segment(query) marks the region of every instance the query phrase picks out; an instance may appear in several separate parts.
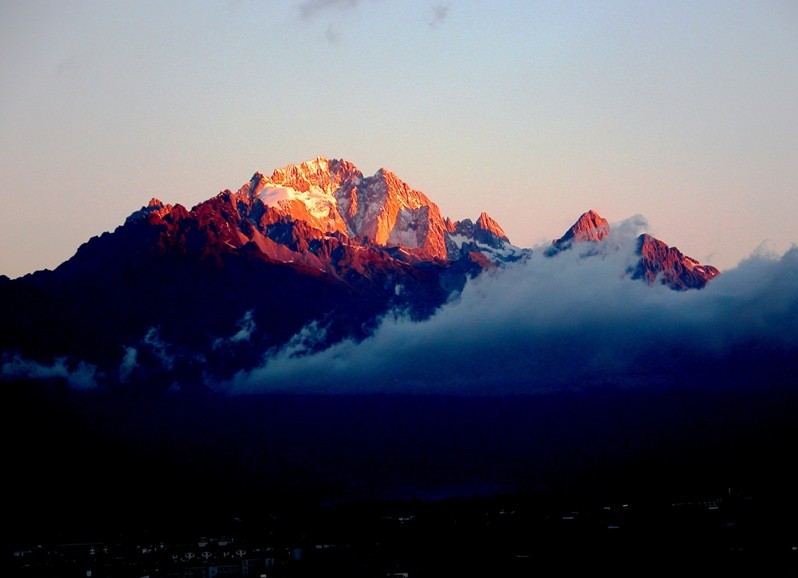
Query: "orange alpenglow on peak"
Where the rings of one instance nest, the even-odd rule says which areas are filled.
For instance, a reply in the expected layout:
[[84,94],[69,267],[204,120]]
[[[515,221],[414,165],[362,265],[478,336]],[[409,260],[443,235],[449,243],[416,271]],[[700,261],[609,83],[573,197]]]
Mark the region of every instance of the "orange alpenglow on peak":
[[252,179],[239,190],[238,197],[251,204],[257,199],[271,211],[297,221],[303,221],[324,233],[339,233],[352,238],[361,238],[382,246],[399,246],[414,253],[420,259],[446,259],[448,255],[443,221],[438,207],[421,192],[412,188],[386,168],[379,169],[373,176],[367,177],[350,161],[317,157],[312,160],[275,169],[271,177],[265,177],[263,173],[255,173]]
[[610,232],[609,222],[592,209],[587,212],[583,213],[567,232],[560,238],[553,241],[553,245],[558,249],[563,249],[573,243],[592,242],[598,242],[605,238]]
[[499,224],[486,213],[482,211],[475,225],[477,229],[480,229],[491,233],[503,241],[510,242],[508,237]]
[[329,159],[319,156],[314,159],[297,164],[290,164],[285,167],[275,169],[270,179],[271,184],[289,187],[300,192],[308,192],[311,188],[317,187],[327,194],[332,194],[343,182],[362,178],[362,173],[351,163],[345,160]]
[[637,252],[641,258],[631,275],[635,279],[644,279],[650,286],[657,282],[676,290],[697,289],[703,288],[709,281],[721,273],[718,269],[710,265],[703,265],[691,257],[685,255],[675,247],[671,247],[662,241],[648,234],[641,234],[638,238]]

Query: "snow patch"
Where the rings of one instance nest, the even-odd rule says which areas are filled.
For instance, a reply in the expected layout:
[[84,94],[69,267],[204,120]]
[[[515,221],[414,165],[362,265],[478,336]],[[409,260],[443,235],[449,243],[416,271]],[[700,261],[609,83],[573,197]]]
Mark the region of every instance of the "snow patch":
[[449,239],[455,244],[458,249],[462,248],[463,244],[467,242],[474,242],[472,238],[469,238],[464,235],[454,234],[449,234]]
[[514,261],[530,253],[530,250],[521,248],[506,242],[502,243],[501,247],[497,248],[477,241],[473,238],[459,234],[448,234],[449,240],[455,245],[457,249],[462,249],[466,244],[475,246],[477,250],[489,257],[494,256],[502,260]]
[[265,186],[258,194],[258,198],[267,206],[281,206],[285,203],[295,200],[302,202],[306,207],[309,213],[313,216],[320,219],[328,218],[337,205],[335,197],[323,191],[320,187],[316,186],[312,187],[306,192],[299,191],[290,187],[276,186]]
[[416,209],[411,209],[403,208],[398,214],[393,228],[390,233],[388,242],[393,244],[400,245],[411,248],[419,248],[422,244],[428,216],[427,211]]

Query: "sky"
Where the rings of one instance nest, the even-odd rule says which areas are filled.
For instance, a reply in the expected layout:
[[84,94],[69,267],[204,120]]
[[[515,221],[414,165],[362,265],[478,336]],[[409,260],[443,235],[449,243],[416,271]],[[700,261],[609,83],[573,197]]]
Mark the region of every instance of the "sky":
[[483,209],[501,224],[515,245],[533,246],[560,236],[582,212],[592,208],[614,223],[642,213],[651,233],[701,261],[728,270],[762,247],[782,255],[798,238],[798,4],[791,1],[586,2],[391,0],[212,0],[191,2],[2,0],[0,14],[0,273],[14,277],[62,263],[92,236],[113,229],[151,198],[192,206],[224,189],[238,189],[251,175],[319,156],[348,159],[369,175],[384,166],[437,203],[446,217],[475,219]]

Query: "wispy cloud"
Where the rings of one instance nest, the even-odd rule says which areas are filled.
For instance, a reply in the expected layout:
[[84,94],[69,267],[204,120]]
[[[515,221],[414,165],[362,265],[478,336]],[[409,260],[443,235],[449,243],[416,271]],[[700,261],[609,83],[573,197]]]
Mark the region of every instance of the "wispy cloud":
[[[342,37],[341,24],[336,17],[353,10],[362,4],[361,0],[304,0],[296,5],[299,17],[303,21],[311,21],[326,15],[330,20],[324,33],[326,40],[332,44],[338,43]],[[436,4],[431,9],[432,13],[428,24],[432,27],[441,26],[448,16],[450,11],[449,4]],[[375,4],[379,0],[371,0]]]
[[430,26],[436,27],[442,24],[446,19],[449,13],[450,7],[446,4],[439,4],[434,6],[432,10],[433,14],[430,22]]
[[[336,14],[344,13],[357,7],[359,0],[304,0],[297,5],[300,19],[306,21],[310,21],[323,14],[329,14],[331,17]],[[324,36],[328,43],[333,44],[337,44],[341,38],[340,28],[336,23],[331,21],[327,25]]]
[[75,55],[72,55],[61,60],[57,65],[55,69],[57,77],[73,76],[81,70],[81,64]]
[[65,380],[72,389],[83,390],[93,389],[97,387],[97,367],[84,362],[79,362],[75,364],[70,364],[67,359],[62,357],[55,359],[51,365],[44,364],[16,355],[12,357],[4,357],[0,366],[0,376],[7,379],[43,379],[60,378]]
[[255,323],[252,310],[248,310],[244,315],[237,323],[238,331],[230,337],[224,338],[217,338],[213,343],[213,349],[217,349],[226,345],[233,345],[244,342],[249,342],[253,333],[256,329],[256,323]]
[[142,343],[148,346],[153,354],[157,357],[164,368],[169,370],[173,369],[175,358],[169,351],[167,344],[161,339],[158,328],[152,327],[148,331],[144,338],[142,339]]
[[340,33],[331,23],[327,28],[325,32],[325,37],[327,41],[333,44],[339,42],[341,35]]
[[354,8],[359,2],[359,0],[304,0],[298,4],[299,15],[302,19],[309,20],[313,18],[318,14],[338,9],[345,9]]
[[119,368],[119,379],[121,383],[127,382],[131,374],[138,365],[138,352],[136,348],[132,347],[126,347],[124,356]]

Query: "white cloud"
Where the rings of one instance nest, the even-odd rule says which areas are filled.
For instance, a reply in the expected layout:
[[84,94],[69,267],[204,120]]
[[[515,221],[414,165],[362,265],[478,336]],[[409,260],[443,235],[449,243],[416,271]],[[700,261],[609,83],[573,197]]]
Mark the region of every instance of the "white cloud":
[[119,368],[119,378],[120,382],[125,383],[128,379],[133,371],[138,365],[137,359],[138,353],[137,349],[133,347],[125,347],[125,354]]
[[96,366],[80,361],[75,367],[70,368],[66,358],[56,358],[51,365],[45,365],[16,355],[12,357],[4,357],[0,370],[0,375],[5,378],[17,379],[21,378],[32,379],[41,379],[60,378],[65,379],[71,388],[81,390],[97,388],[97,370]]
[[539,391],[621,381],[625,383],[667,381],[691,371],[709,371],[704,364],[721,366],[738,351],[752,351],[751,345],[770,351],[798,350],[798,247],[781,256],[756,254],[713,281],[704,290],[680,292],[630,279],[624,272],[636,262],[636,238],[646,221],[638,216],[615,227],[613,234],[597,247],[585,244],[547,259],[539,249],[531,260],[470,280],[461,295],[423,323],[387,316],[373,336],[361,342],[344,341],[318,353],[303,345],[318,329],[310,326],[256,370],[241,373],[224,386],[235,392],[272,391],[442,392],[472,394]]
[[251,337],[256,328],[256,324],[253,315],[254,314],[253,310],[247,310],[244,315],[237,323],[239,330],[233,335],[227,338],[218,338],[213,341],[213,349],[217,349],[225,345],[234,345],[243,342],[250,342]]
[[167,345],[160,337],[158,329],[152,326],[142,340],[142,343],[149,346],[153,354],[157,357],[164,368],[168,370],[172,369],[174,365],[174,357],[168,350]]

